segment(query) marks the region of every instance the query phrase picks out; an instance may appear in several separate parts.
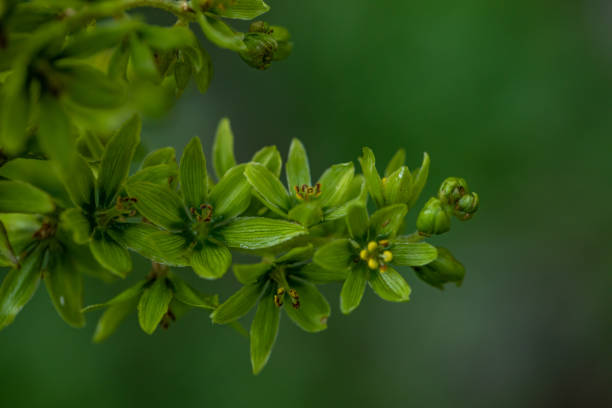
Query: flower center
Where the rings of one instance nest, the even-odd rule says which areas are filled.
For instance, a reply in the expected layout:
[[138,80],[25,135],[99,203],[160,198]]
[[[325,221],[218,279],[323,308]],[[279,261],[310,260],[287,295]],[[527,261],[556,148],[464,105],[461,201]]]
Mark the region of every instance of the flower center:
[[283,287],[279,287],[274,297],[275,306],[280,307],[283,305],[283,301],[285,294],[288,294],[291,300],[292,307],[299,310],[300,305],[299,296],[296,290],[291,288],[289,290],[285,290]]
[[317,183],[314,187],[304,184],[300,187],[301,186],[294,186],[294,190],[298,199],[304,201],[308,201],[321,195],[321,184]]
[[192,207],[190,209],[190,213],[195,216],[198,223],[203,223],[201,222],[207,223],[211,221],[213,212],[213,207],[208,204],[201,204],[198,210]]
[[384,239],[379,241],[370,241],[367,245],[367,247],[362,249],[359,255],[361,260],[363,260],[367,265],[369,269],[374,270],[378,269],[383,274],[388,268],[387,263],[391,262],[393,258],[391,251],[387,249],[389,245],[389,240]]

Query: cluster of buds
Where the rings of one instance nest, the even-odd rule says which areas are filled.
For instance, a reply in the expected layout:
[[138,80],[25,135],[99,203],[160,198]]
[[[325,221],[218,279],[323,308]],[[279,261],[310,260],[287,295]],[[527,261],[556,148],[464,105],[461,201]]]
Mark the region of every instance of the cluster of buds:
[[367,245],[367,247],[361,250],[359,255],[361,260],[367,263],[368,268],[372,270],[378,269],[383,274],[388,268],[387,264],[393,260],[392,252],[388,249],[389,245],[389,240],[384,239],[377,242],[375,241],[370,241]]
[[285,294],[288,294],[291,300],[291,304],[294,309],[299,309],[300,305],[299,295],[295,289],[291,288],[287,290],[283,287],[279,287],[274,297],[274,302],[277,307],[280,307],[285,303],[283,302]]
[[190,208],[190,212],[196,219],[198,223],[209,223],[212,219],[213,211],[213,207],[208,204],[201,204],[198,210],[192,207]]
[[292,48],[292,44],[289,40],[289,34],[285,28],[274,26],[262,21],[258,21],[251,24],[249,32],[245,33],[244,40],[247,50],[240,53],[241,58],[249,65],[255,68],[263,70],[267,69],[273,61],[285,59],[290,53]]
[[463,221],[471,218],[478,208],[479,202],[478,193],[470,192],[465,179],[454,177],[449,177],[441,185],[438,192],[438,197],[434,197],[430,198],[420,212],[417,219],[417,230],[423,235],[430,235],[441,234],[450,230],[451,218],[452,215]]
[[297,198],[302,201],[308,201],[321,195],[321,184],[317,183],[314,187],[304,184],[300,187],[301,186],[295,186],[294,189]]

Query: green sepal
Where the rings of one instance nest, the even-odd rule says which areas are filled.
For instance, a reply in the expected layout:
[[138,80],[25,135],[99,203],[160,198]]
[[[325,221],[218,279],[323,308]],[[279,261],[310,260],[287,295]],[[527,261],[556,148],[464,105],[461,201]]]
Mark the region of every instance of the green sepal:
[[368,192],[365,183],[365,178],[361,175],[356,175],[351,182],[339,206],[327,210],[325,214],[325,220],[328,221],[336,220],[345,217],[349,207],[355,204],[367,205]]
[[176,153],[174,147],[165,147],[153,151],[147,154],[143,160],[142,167],[143,169],[149,167],[163,164],[167,164],[176,163]]
[[26,134],[31,108],[31,104],[27,93],[25,87],[20,79],[21,75],[11,74],[4,83],[2,89],[2,108],[0,111],[0,144],[3,148],[4,152],[12,155],[20,153],[24,148],[28,140]]
[[232,50],[238,52],[246,51],[246,46],[243,40],[244,34],[235,32],[225,23],[221,20],[215,17],[209,17],[199,13],[196,19],[204,34],[211,42],[220,47]]
[[74,155],[71,161],[67,162],[58,163],[61,178],[67,191],[73,203],[81,208],[88,210],[93,210],[95,206],[95,197],[96,191],[95,184],[96,182],[91,169],[85,160],[80,155]]
[[57,250],[49,251],[49,257],[46,268],[43,272],[44,281],[49,295],[56,310],[62,319],[71,326],[79,328],[85,326],[85,319],[82,311],[83,295],[83,287],[82,276],[77,270],[69,254],[57,252]]
[[97,185],[99,205],[103,208],[107,208],[112,205],[122,186],[127,178],[132,160],[137,147],[140,142],[141,122],[139,116],[135,115],[127,121],[122,126],[109,141],[103,154],[97,181]]
[[113,80],[102,72],[88,64],[63,61],[60,67],[62,74],[66,76],[64,83],[64,89],[67,95],[77,104],[85,107],[97,109],[107,109],[116,108],[122,105],[125,100],[125,90],[121,82]]
[[296,271],[292,271],[292,274],[310,282],[318,284],[321,283],[340,282],[345,280],[350,270],[340,270],[330,271],[314,263],[310,263]]
[[429,154],[425,152],[423,156],[423,160],[421,165],[419,169],[414,173],[413,180],[412,195],[410,200],[407,204],[410,209],[415,204],[419,197],[427,181],[428,175],[429,174],[430,160]]
[[103,303],[94,304],[84,307],[82,311],[85,313],[124,303],[131,300],[135,299],[139,299],[142,293],[147,282],[146,280],[141,280],[127,289],[123,291],[109,300]]
[[296,247],[291,249],[281,256],[276,259],[274,263],[294,263],[303,262],[311,259],[314,253],[314,248],[312,244],[309,244],[305,246]]
[[76,139],[73,133],[70,121],[66,113],[57,99],[51,96],[43,95],[39,102],[39,126],[37,134],[39,143],[42,149],[46,154],[48,158],[59,163],[66,163],[70,162],[76,153],[75,144]]
[[385,201],[388,205],[390,204],[407,203],[410,199],[412,195],[412,176],[407,166],[402,166],[388,176],[383,184],[383,188]]
[[264,284],[256,282],[244,286],[231,296],[216,309],[212,312],[210,316],[213,322],[217,324],[225,324],[233,322],[246,314],[253,308],[259,299],[261,294],[267,286],[268,282]]
[[265,166],[269,170],[278,178],[280,175],[282,168],[282,159],[280,154],[275,146],[266,146],[261,149],[254,154],[251,161],[259,163]]
[[437,259],[438,253],[435,247],[425,242],[411,242],[410,238],[406,237],[399,237],[392,241],[392,247],[393,263],[400,266],[420,266],[425,265]]
[[300,187],[303,185],[312,186],[311,177],[308,157],[305,149],[302,143],[298,139],[294,138],[291,143],[286,164],[286,171],[288,188],[291,193],[296,186]]
[[323,211],[318,203],[312,202],[304,202],[293,207],[289,212],[287,217],[291,220],[297,221],[304,226],[308,227],[319,223],[323,220],[324,216]]
[[252,250],[272,247],[307,233],[307,229],[296,223],[280,220],[258,217],[242,217],[234,220],[225,226],[216,231],[221,239],[228,247]]
[[210,11],[222,17],[234,19],[251,20],[265,13],[271,9],[263,0],[234,0],[236,1],[223,2],[218,6],[211,9]]
[[84,58],[92,56],[98,53],[112,48],[126,36],[141,26],[141,22],[134,20],[123,19],[125,20],[96,24],[95,28],[89,30],[85,30],[71,37],[65,48],[62,51],[62,57],[77,58]]
[[196,47],[183,48],[182,53],[187,54],[193,65],[193,76],[199,91],[204,94],[207,90],[213,77],[214,71],[211,58],[207,51],[199,45]]
[[322,207],[331,207],[339,205],[346,192],[349,187],[354,175],[354,166],[352,162],[337,164],[332,166],[326,170],[319,180],[321,187],[321,194],[318,201]]
[[288,281],[292,289],[295,289],[299,295],[300,305],[297,309],[287,304],[284,307],[287,314],[299,327],[308,332],[315,333],[327,329],[327,321],[331,312],[330,306],[326,299],[314,285],[301,279],[289,276]]
[[137,75],[148,80],[155,82],[159,81],[160,78],[158,70],[155,64],[155,60],[151,49],[148,45],[141,41],[137,35],[133,33],[130,37],[131,61],[133,69]]
[[171,180],[175,180],[178,175],[176,164],[172,163],[173,164],[160,164],[146,167],[138,171],[128,178],[126,182],[127,184],[131,184],[139,182],[148,182],[156,184],[162,184],[169,185]]
[[126,189],[129,197],[137,200],[134,204],[139,213],[150,221],[168,230],[180,230],[184,228],[188,220],[188,216],[185,210],[183,202],[176,192],[165,186],[148,182],[138,182],[126,185]]
[[241,283],[245,285],[253,283],[257,281],[258,279],[272,268],[272,264],[265,262],[259,262],[261,263],[249,264],[234,264],[233,267],[234,274],[237,280]]
[[449,231],[451,226],[451,217],[447,206],[443,205],[439,199],[434,197],[431,197],[422,208],[418,215],[416,223],[417,230],[422,234],[427,235],[438,235]]
[[444,284],[454,282],[458,287],[462,284],[465,274],[465,267],[454,257],[450,251],[442,247],[437,247],[438,255],[435,261],[423,266],[413,268],[420,279],[429,284],[442,290]]
[[349,314],[359,306],[364,294],[369,275],[369,271],[364,263],[360,263],[350,271],[342,287],[340,297],[340,309],[343,314]]
[[221,179],[227,171],[236,165],[236,161],[234,155],[234,138],[229,119],[227,118],[222,118],[218,125],[213,146],[213,165],[218,179]]
[[142,40],[151,47],[156,50],[170,51],[187,46],[190,46],[196,43],[196,39],[193,33],[188,27],[177,25],[170,27],[164,27],[153,25],[143,25],[139,33]]
[[0,266],[9,266],[13,267],[18,264],[18,260],[13,249],[9,239],[8,233],[3,222],[0,219]]
[[39,213],[43,214],[55,211],[55,205],[51,197],[45,192],[29,184],[20,181],[6,180],[0,180],[0,213]]
[[377,207],[384,207],[384,201],[382,181],[378,172],[375,166],[375,159],[374,154],[370,148],[364,146],[363,151],[363,156],[359,158],[363,174],[365,178],[367,188]]
[[68,231],[72,233],[73,240],[78,244],[88,244],[91,233],[91,226],[88,220],[79,208],[71,208],[60,213],[60,225]]
[[229,219],[237,216],[244,212],[249,207],[251,200],[251,187],[244,175],[246,165],[242,164],[234,167],[227,171],[221,179],[213,188],[210,193],[209,200],[213,208],[213,219]]
[[337,271],[344,272],[348,271],[352,264],[355,256],[351,250],[351,246],[348,239],[336,239],[318,248],[315,253],[312,261],[324,269],[331,271]]
[[199,209],[200,205],[207,201],[208,191],[208,177],[206,167],[206,161],[199,138],[193,137],[184,150],[181,158],[179,170],[180,172],[180,183],[185,205],[189,208]]
[[126,301],[109,306],[102,315],[98,321],[93,338],[93,343],[99,343],[105,340],[115,332],[121,322],[131,313],[135,312],[136,310],[138,298],[133,298]]
[[408,209],[405,204],[394,204],[380,209],[373,213],[370,218],[370,239],[375,239],[383,237],[386,238],[393,238],[399,231],[403,224],[404,219],[407,213]]
[[95,229],[89,244],[91,252],[97,261],[103,266],[118,277],[124,278],[132,268],[132,261],[128,250],[121,246],[104,231],[97,229]]
[[273,211],[282,215],[286,216],[291,204],[287,191],[277,177],[263,165],[259,163],[254,162],[247,165],[245,172],[245,176],[253,188],[257,193],[263,204]]
[[394,172],[405,164],[406,155],[406,151],[403,149],[398,149],[398,150],[391,159],[388,164],[385,170],[384,177],[388,177]]
[[215,309],[219,304],[218,295],[205,295],[199,292],[176,275],[173,275],[168,278],[172,284],[174,293],[174,298],[179,301],[189,306],[207,309]]
[[129,63],[130,55],[130,51],[129,43],[128,39],[124,39],[123,41],[119,42],[117,46],[113,52],[110,58],[107,71],[110,78],[116,80],[127,80],[127,72]]
[[376,294],[384,300],[395,302],[404,302],[409,301],[410,297],[411,289],[402,276],[396,271],[388,266],[384,273],[376,270],[370,272],[370,277],[368,282]]
[[366,207],[361,204],[353,204],[348,208],[346,216],[346,221],[349,233],[352,239],[360,239],[364,237],[368,231],[369,222],[369,218]]
[[166,282],[166,278],[162,277],[157,277],[152,285],[144,290],[139,300],[138,307],[138,318],[140,326],[144,332],[150,335],[154,332],[165,314],[168,312],[168,308],[173,297],[173,292]]
[[269,358],[278,333],[280,317],[280,308],[276,306],[271,289],[264,293],[263,297],[259,302],[255,316],[250,329],[250,351],[253,374],[258,374],[266,364]]
[[223,276],[231,264],[232,258],[230,251],[225,246],[217,245],[211,242],[205,242],[202,247],[198,249],[194,249],[190,259],[190,264],[194,271],[201,277],[207,279],[217,279]]

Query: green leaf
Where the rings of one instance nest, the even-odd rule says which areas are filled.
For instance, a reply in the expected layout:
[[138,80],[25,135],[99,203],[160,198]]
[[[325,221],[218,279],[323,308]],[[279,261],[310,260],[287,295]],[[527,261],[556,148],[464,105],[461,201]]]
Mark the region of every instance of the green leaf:
[[153,333],[162,319],[164,315],[168,312],[168,308],[173,296],[173,292],[168,286],[165,278],[156,278],[152,285],[144,290],[138,304],[138,317],[139,323],[143,331],[149,335]]
[[187,54],[193,65],[194,70],[193,75],[195,81],[199,91],[202,93],[206,92],[212,79],[214,71],[211,58],[204,48],[198,45],[197,47],[189,47],[182,50],[184,54]]
[[115,304],[109,307],[102,315],[97,324],[93,338],[93,342],[99,343],[105,340],[116,331],[119,325],[130,313],[134,312],[136,307],[138,298],[133,298],[131,300]]
[[30,112],[30,102],[25,87],[17,77],[22,76],[13,74],[6,81],[2,89],[2,106],[0,120],[0,143],[5,153],[14,154],[20,153],[27,141],[26,130],[28,123]]
[[219,305],[218,300],[218,295],[204,295],[189,285],[177,276],[172,276],[169,278],[173,285],[175,299],[189,306],[208,309],[214,309]]
[[177,60],[174,67],[174,76],[176,83],[177,89],[181,92],[186,88],[192,75],[193,71],[193,66],[191,62],[188,58]]
[[306,234],[307,230],[301,225],[288,221],[256,217],[245,217],[238,218],[222,228],[218,230],[221,240],[229,247],[247,249],[251,250],[272,247],[287,241],[298,236]]
[[130,52],[129,41],[125,39],[119,43],[113,52],[110,59],[108,66],[108,75],[111,79],[118,80],[127,80],[127,71],[129,62]]
[[411,291],[410,287],[399,273],[392,268],[388,267],[385,272],[375,271],[371,271],[370,275],[369,284],[378,296],[385,300],[395,302],[405,302],[409,300]]
[[139,182],[148,182],[158,184],[163,184],[168,185],[170,181],[174,179],[178,176],[178,172],[176,168],[176,164],[173,163],[172,165],[162,164],[146,167],[138,171],[127,179],[128,184]]
[[130,197],[137,199],[135,206],[139,213],[155,224],[160,226],[169,230],[179,230],[183,228],[188,220],[188,217],[181,199],[176,192],[172,191],[169,187],[147,182],[139,182],[126,185],[127,192]]
[[430,163],[430,159],[429,154],[425,152],[423,157],[423,161],[421,166],[418,170],[414,176],[414,180],[412,190],[412,195],[410,200],[408,203],[409,208],[415,204],[419,197],[426,183],[428,176]]
[[194,249],[194,250],[191,256],[190,263],[194,271],[201,277],[207,279],[217,279],[223,276],[231,264],[232,258],[230,251],[224,246],[220,246],[210,242],[206,242],[201,249]]
[[367,202],[368,194],[363,175],[358,175],[353,178],[342,200],[340,200],[344,203],[337,207],[329,209],[328,210],[325,215],[325,220],[328,221],[344,218],[346,215],[349,207],[355,204],[359,204],[367,207]]
[[376,239],[380,237],[391,238],[397,234],[402,225],[408,210],[407,206],[404,204],[397,204],[385,207],[378,210],[371,215],[370,220],[371,239]]
[[385,170],[385,177],[389,177],[391,174],[404,165],[406,156],[406,153],[404,149],[398,149],[398,150],[389,162]]
[[127,178],[132,160],[137,147],[140,142],[141,122],[139,117],[135,115],[130,119],[124,123],[117,133],[111,138],[106,147],[102,159],[97,184],[100,205],[106,208],[112,205],[123,184]]
[[228,25],[218,18],[205,16],[204,14],[198,14],[196,20],[200,26],[205,36],[213,43],[222,48],[230,49],[231,51],[242,52],[247,50],[247,48],[243,41],[244,37],[243,33],[234,32]]
[[358,307],[362,299],[368,279],[369,271],[364,263],[360,263],[349,272],[347,278],[344,283],[341,292],[340,299],[340,303],[341,312],[345,314],[349,314]]
[[0,266],[17,266],[18,261],[9,239],[8,233],[3,223],[0,219]]
[[84,209],[92,210],[95,206],[95,180],[91,169],[85,160],[77,154],[68,162],[63,162],[59,164],[60,170],[60,176],[74,204]]
[[8,214],[0,214],[0,220],[5,226],[7,235],[15,254],[18,255],[28,249],[34,234],[42,227],[42,217],[38,215],[28,214],[18,214],[14,213]]
[[72,131],[69,119],[59,102],[56,98],[49,96],[43,95],[40,100],[40,105],[38,139],[43,150],[51,160],[54,160],[60,163],[64,163],[72,161],[73,157],[76,153],[75,144],[76,139]]
[[226,324],[235,321],[249,312],[257,302],[261,294],[264,290],[267,284],[263,285],[259,283],[253,283],[244,286],[230,297],[215,310],[210,316],[213,322],[217,324]]
[[83,106],[96,109],[105,109],[116,108],[122,105],[125,100],[125,90],[121,82],[114,80],[107,76],[101,71],[88,64],[82,63],[68,63],[62,60],[61,70],[65,76],[64,89],[67,95],[76,103]]
[[146,280],[142,280],[137,283],[124,291],[120,293],[106,302],[97,304],[89,305],[83,308],[83,312],[87,312],[101,309],[106,307],[110,307],[116,305],[135,299],[139,299],[139,298],[142,293],[147,282]]
[[438,256],[436,260],[426,265],[413,268],[420,279],[429,284],[440,289],[444,289],[444,284],[453,282],[458,286],[460,286],[465,276],[465,267],[454,257],[450,251],[442,247],[438,247]]
[[280,154],[275,146],[266,146],[255,153],[250,161],[259,163],[265,166],[269,170],[278,178],[280,174],[282,167],[282,160]]
[[286,166],[287,181],[289,190],[292,191],[295,187],[304,185],[311,186],[312,183],[311,178],[309,163],[306,151],[302,143],[295,137],[292,141],[289,151]]
[[384,202],[382,182],[379,174],[375,166],[375,159],[374,154],[370,148],[364,147],[363,150],[363,156],[359,158],[363,174],[365,178],[368,191],[378,207],[384,206]]
[[213,218],[218,218],[227,219],[232,218],[242,213],[249,207],[251,200],[251,187],[244,175],[245,165],[239,165],[232,168],[224,174],[219,183],[214,186],[210,193],[209,200],[213,207]]
[[219,16],[234,19],[251,20],[270,10],[270,7],[262,0],[235,0],[222,7],[219,6],[212,9],[213,12]]
[[318,248],[313,257],[313,262],[325,269],[332,271],[342,271],[346,273],[353,263],[353,260],[355,256],[351,250],[351,247],[348,239],[336,239]]
[[422,266],[434,261],[438,255],[437,249],[433,246],[424,242],[411,242],[408,237],[399,237],[392,242],[393,263],[402,266]]
[[369,219],[367,211],[364,205],[360,204],[354,204],[349,207],[347,211],[346,220],[350,236],[355,239],[360,239],[367,233],[369,224]]
[[208,189],[208,177],[206,167],[206,161],[199,138],[193,137],[186,147],[181,158],[180,167],[180,179],[181,189],[183,193],[185,205],[189,208],[199,209],[200,205],[207,201]]
[[258,374],[267,363],[277,336],[280,318],[280,309],[276,305],[271,291],[268,291],[259,302],[255,316],[250,329],[250,347],[251,361],[254,374]]
[[296,309],[286,304],[284,308],[289,317],[301,328],[305,331],[315,333],[323,330],[327,328],[327,321],[331,312],[329,304],[325,298],[313,284],[290,276],[288,279],[291,288],[297,291],[300,301],[300,306]]
[[221,179],[227,171],[236,165],[236,161],[234,155],[234,137],[231,128],[229,118],[222,118],[217,128],[213,149],[213,165],[218,179]]
[[294,263],[303,262],[311,259],[314,252],[314,248],[312,244],[307,245],[293,248],[275,260],[275,264],[286,263]]
[[124,278],[132,268],[132,261],[128,250],[121,246],[109,236],[106,232],[96,229],[90,242],[90,249],[93,255],[100,264],[117,276]]
[[317,203],[311,202],[304,202],[297,205],[290,210],[288,214],[288,219],[296,221],[303,225],[307,227],[320,223],[323,219],[324,214],[321,208]]
[[287,212],[291,205],[289,197],[286,190],[278,178],[262,164],[253,162],[246,166],[245,176],[264,204],[273,211],[282,215],[286,216]]
[[55,205],[51,197],[45,192],[29,184],[19,181],[0,180],[0,213],[49,213],[55,211]]
[[60,225],[72,233],[73,240],[78,244],[84,244],[88,243],[91,232],[91,227],[89,222],[80,209],[76,208],[71,208],[61,213],[60,218]]
[[351,162],[334,165],[324,172],[319,181],[321,185],[321,195],[318,200],[321,206],[335,206],[339,204],[350,185],[354,175],[354,164]]
[[159,73],[155,64],[153,53],[149,46],[140,40],[137,35],[132,35],[130,38],[131,60],[134,71],[141,77],[154,82],[159,81]]
[[317,283],[327,283],[331,282],[344,281],[348,274],[349,270],[342,270],[330,271],[321,267],[314,263],[309,263],[300,269],[296,272],[291,273],[310,282]]
[[264,274],[271,269],[272,265],[266,262],[262,262],[254,264],[234,264],[233,267],[234,274],[239,282],[245,285],[253,283],[258,279]]
[[40,273],[40,269],[43,259],[43,249],[40,245],[30,254],[23,261],[20,267],[11,269],[5,277],[0,288],[0,330],[12,323],[16,316],[29,301],[36,290],[41,277]]
[[386,182],[383,185],[384,194],[386,203],[388,204],[407,203],[410,199],[412,195],[412,176],[408,168],[404,166],[402,166],[386,178]]
[[48,263],[43,275],[45,284],[50,297],[55,308],[64,321],[70,325],[79,328],[85,326],[85,319],[82,312],[83,294],[83,285],[82,278],[68,254],[53,251],[48,254],[50,254]]
[[149,167],[164,164],[176,163],[176,155],[174,147],[165,147],[153,151],[148,154],[145,157],[142,164],[142,169]]

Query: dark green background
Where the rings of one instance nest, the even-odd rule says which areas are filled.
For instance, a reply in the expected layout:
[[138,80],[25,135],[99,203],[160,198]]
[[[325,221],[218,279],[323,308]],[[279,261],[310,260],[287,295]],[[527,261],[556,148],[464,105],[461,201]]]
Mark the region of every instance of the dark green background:
[[[348,317],[338,311],[339,285],[324,288],[333,309],[328,330],[317,335],[303,333],[284,317],[277,344],[267,368],[256,378],[249,372],[248,341],[226,327],[212,327],[205,312],[192,311],[169,330],[150,337],[142,333],[133,317],[104,345],[89,343],[97,316],[90,315],[86,330],[69,329],[57,316],[42,289],[14,323],[0,334],[0,407],[126,407],[151,406],[272,407],[372,407],[612,407],[611,199],[612,149],[612,9],[608,1],[346,1],[270,1],[272,9],[265,20],[289,26],[295,41],[294,55],[263,73],[249,68],[232,53],[211,49],[217,73],[209,92],[204,97],[191,88],[166,118],[146,121],[142,137],[151,148],[170,144],[182,148],[188,139],[198,134],[209,152],[217,121],[225,114],[232,119],[239,159],[246,160],[262,145],[277,144],[284,156],[292,137],[299,137],[308,148],[315,176],[331,163],[357,159],[363,144],[373,148],[382,166],[399,146],[407,149],[410,167],[419,166],[423,150],[432,154],[432,168],[425,196],[431,195],[445,176],[464,176],[481,198],[481,211],[468,223],[455,222],[450,234],[434,241],[449,246],[469,270],[463,287],[439,291],[423,284],[408,270],[403,271],[414,289],[409,304],[387,304],[368,292],[361,307]],[[86,303],[96,303],[128,285],[124,281],[107,287],[88,280]],[[201,289],[227,296],[238,286],[231,273],[221,282],[195,281]],[[141,261],[131,280],[146,272],[146,263]]]

